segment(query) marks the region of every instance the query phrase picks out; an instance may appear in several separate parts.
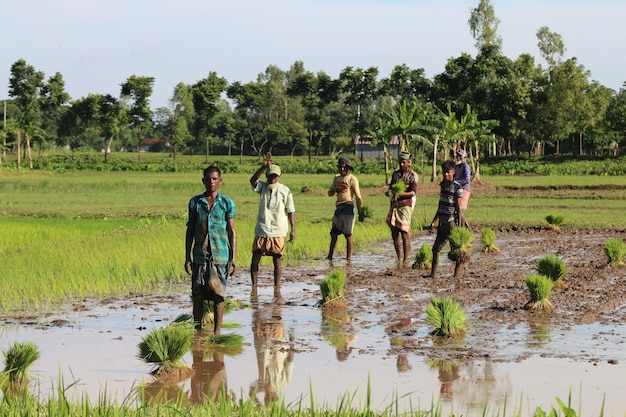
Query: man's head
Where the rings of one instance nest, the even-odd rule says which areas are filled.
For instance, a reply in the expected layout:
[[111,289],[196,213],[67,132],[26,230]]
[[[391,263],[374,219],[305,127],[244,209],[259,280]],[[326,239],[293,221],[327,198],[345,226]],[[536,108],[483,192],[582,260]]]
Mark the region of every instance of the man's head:
[[214,192],[218,190],[222,182],[221,173],[220,169],[216,166],[213,165],[206,168],[203,172],[203,177],[202,181],[204,184],[207,192]]
[[449,160],[445,160],[441,165],[443,178],[445,182],[451,182],[454,180],[455,170],[455,165],[454,161]]
[[275,164],[272,164],[267,167],[266,172],[266,177],[269,184],[274,184],[278,182],[281,175],[281,167]]
[[406,151],[401,151],[399,154],[398,158],[399,160],[399,164],[401,171],[405,172],[410,169],[411,165],[411,158],[412,156],[410,152]]
[[466,160],[467,156],[467,154],[465,150],[460,149],[456,152],[455,157],[456,163],[462,163]]
[[338,159],[338,169],[342,176],[344,176],[348,174],[350,170],[353,170],[353,166],[350,163],[349,159],[345,157],[342,157]]

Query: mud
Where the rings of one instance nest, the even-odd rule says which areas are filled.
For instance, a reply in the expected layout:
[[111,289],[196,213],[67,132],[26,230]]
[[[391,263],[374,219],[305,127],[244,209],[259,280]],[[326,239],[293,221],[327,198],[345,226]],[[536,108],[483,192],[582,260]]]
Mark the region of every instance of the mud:
[[[273,289],[270,266],[262,265],[258,293],[253,296],[246,271],[241,270],[230,280],[228,295],[248,307],[230,311],[224,320],[242,325],[229,331],[241,334],[246,342],[241,352],[232,355],[218,351],[190,352],[185,359],[195,375],[178,385],[163,384],[150,376],[150,367],[137,359],[137,344],[150,328],[161,327],[191,308],[187,285],[172,284],[150,294],[137,293],[99,300],[79,300],[42,315],[14,315],[2,317],[0,347],[4,349],[15,340],[33,341],[41,346],[42,357],[33,368],[38,390],[52,392],[60,373],[68,386],[74,378],[79,381],[71,388],[95,398],[103,388],[122,400],[143,383],[149,389],[143,401],[159,401],[182,393],[192,403],[216,397],[220,381],[226,384],[232,398],[252,398],[261,403],[283,398],[288,404],[309,403],[311,388],[320,404],[332,404],[346,392],[358,403],[370,389],[373,408],[383,409],[396,401],[401,408],[429,407],[435,398],[457,414],[482,415],[486,403],[498,410],[507,402],[520,409],[549,408],[556,397],[566,400],[571,393],[589,414],[597,416],[604,400],[606,413],[622,413],[626,408],[621,382],[626,368],[625,335],[626,267],[609,267],[602,247],[609,237],[626,238],[625,232],[510,228],[494,229],[500,253],[482,253],[477,229],[471,258],[459,279],[453,280],[453,264],[442,255],[438,279],[423,279],[428,271],[395,264],[390,241],[354,254],[350,265],[343,260],[340,245],[336,261],[310,260],[301,265],[287,265],[279,294]],[[544,312],[524,308],[530,298],[523,279],[535,271],[537,260],[550,252],[564,261],[568,268],[563,288],[554,289],[550,298],[555,307]],[[468,334],[458,339],[434,338],[424,312],[431,296],[452,297],[467,311]],[[346,308],[331,312],[320,309],[319,283],[334,267],[347,270]],[[421,231],[412,237],[413,253],[425,242],[432,244],[434,236]]]

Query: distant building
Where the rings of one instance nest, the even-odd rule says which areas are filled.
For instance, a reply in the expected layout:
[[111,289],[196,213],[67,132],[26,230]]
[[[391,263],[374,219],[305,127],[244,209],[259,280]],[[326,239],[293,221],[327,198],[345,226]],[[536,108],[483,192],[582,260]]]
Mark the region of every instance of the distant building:
[[[369,158],[384,159],[384,151],[382,146],[377,147],[373,147],[372,144],[371,136],[367,135],[362,135],[364,136],[357,135],[354,142],[355,144],[355,155],[360,158]],[[398,136],[393,135],[389,147],[389,151],[392,158],[397,157],[398,155],[399,141]]]
[[143,152],[163,152],[168,150],[170,146],[168,141],[163,138],[146,138],[141,142],[141,146],[140,151]]

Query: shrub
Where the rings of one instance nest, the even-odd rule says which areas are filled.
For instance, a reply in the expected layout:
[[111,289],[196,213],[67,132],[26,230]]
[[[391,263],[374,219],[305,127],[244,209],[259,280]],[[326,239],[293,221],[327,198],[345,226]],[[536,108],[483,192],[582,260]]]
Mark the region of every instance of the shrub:
[[553,285],[552,279],[541,275],[528,275],[525,279],[526,284],[531,296],[530,300],[526,306],[531,309],[546,309],[553,308],[553,305],[549,299]]
[[427,322],[432,325],[435,329],[433,333],[435,335],[454,337],[464,334],[466,330],[466,313],[460,306],[458,302],[454,301],[451,297],[440,299],[436,297],[432,297],[426,310],[427,318]]
[[432,264],[433,257],[432,248],[428,243],[423,243],[419,250],[415,256],[414,262],[411,267],[414,269],[431,268]]
[[604,251],[608,259],[608,264],[611,266],[623,266],[624,264],[623,258],[626,256],[626,245],[621,239],[615,238],[609,238],[605,243],[604,247]]
[[499,248],[495,246],[495,233],[491,228],[486,228],[482,230],[480,235],[481,241],[484,246],[483,248],[483,252],[490,253],[495,253],[500,252]]

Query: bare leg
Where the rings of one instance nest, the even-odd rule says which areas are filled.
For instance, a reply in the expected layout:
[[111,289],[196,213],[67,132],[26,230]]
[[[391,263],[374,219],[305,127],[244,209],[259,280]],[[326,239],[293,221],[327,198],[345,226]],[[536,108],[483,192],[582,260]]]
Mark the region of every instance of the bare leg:
[[214,301],[214,335],[220,335],[221,331],[221,327],[223,319],[224,309],[224,301],[223,297],[217,297],[222,301]]
[[391,230],[391,234],[393,242],[394,247],[398,261],[402,261],[400,254],[400,234],[399,230],[392,226]]
[[193,318],[196,330],[201,330],[203,321],[204,311],[204,297],[201,295],[193,296]]
[[274,286],[279,288],[282,275],[282,256],[280,255],[273,255],[274,271]]
[[328,254],[326,258],[326,259],[331,260],[333,259],[333,257],[337,241],[339,235],[331,234],[331,238],[329,250]]
[[351,234],[350,236],[346,236],[346,257],[348,261],[351,260],[352,253],[353,247],[353,238]]
[[252,285],[254,288],[257,284],[259,269],[259,265],[261,258],[262,254],[261,251],[255,251],[252,255],[250,270]]
[[402,237],[403,247],[403,259],[405,263],[409,260],[410,252],[410,234],[407,232],[400,232]]

